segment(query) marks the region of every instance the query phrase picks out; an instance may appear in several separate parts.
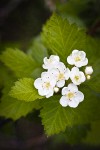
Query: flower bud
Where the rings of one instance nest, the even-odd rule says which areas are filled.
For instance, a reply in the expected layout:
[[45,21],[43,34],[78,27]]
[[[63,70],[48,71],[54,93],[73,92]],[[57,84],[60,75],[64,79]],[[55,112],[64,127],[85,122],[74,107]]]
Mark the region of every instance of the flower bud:
[[90,77],[92,76],[88,75],[86,76],[87,80],[90,80],[92,78]]
[[87,75],[91,75],[93,73],[93,69],[92,66],[88,66],[85,68],[85,72]]
[[59,88],[58,87],[54,87],[54,92],[57,93],[59,92]]

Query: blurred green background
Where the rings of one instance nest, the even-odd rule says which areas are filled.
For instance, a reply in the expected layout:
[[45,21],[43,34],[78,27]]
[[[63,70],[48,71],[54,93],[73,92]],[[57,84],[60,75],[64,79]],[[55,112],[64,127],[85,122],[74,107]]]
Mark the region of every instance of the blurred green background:
[[[34,37],[38,36],[42,30],[42,27],[46,21],[51,15],[54,10],[61,15],[69,20],[69,22],[78,24],[78,26],[85,28],[88,34],[98,40],[100,39],[100,1],[98,0],[41,0],[0,0],[0,53],[9,47],[18,48],[26,52],[32,45]],[[62,133],[49,138],[44,135],[43,126],[41,125],[41,121],[39,117],[39,111],[34,111],[36,112],[28,114],[26,117],[23,117],[18,120],[14,122],[10,119],[6,119],[2,117],[0,119],[0,150],[5,149],[14,149],[41,150],[67,150],[65,149],[72,150],[82,150],[87,149],[100,150],[100,124],[93,123],[91,127],[89,124],[85,126],[75,126],[75,128],[67,130],[66,136]],[[0,96],[2,96],[2,92],[3,86],[0,82],[1,86],[0,87]],[[0,72],[0,78],[3,78],[5,73],[4,74]],[[3,64],[0,64],[1,69]],[[78,137],[76,132],[79,132]],[[93,129],[91,134],[91,129]],[[86,126],[86,131],[85,129]]]

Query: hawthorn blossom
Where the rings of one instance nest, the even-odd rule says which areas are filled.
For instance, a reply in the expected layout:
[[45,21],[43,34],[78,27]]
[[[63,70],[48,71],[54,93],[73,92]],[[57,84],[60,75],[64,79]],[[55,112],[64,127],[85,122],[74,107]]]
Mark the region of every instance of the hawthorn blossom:
[[60,88],[64,86],[65,85],[65,81],[69,79],[70,74],[70,70],[67,68],[66,67],[64,64],[65,63],[59,62],[60,63],[56,64],[56,68],[54,68],[50,70],[49,71],[51,75],[53,75],[56,81],[56,86]]
[[67,57],[67,62],[71,65],[75,65],[76,67],[80,67],[84,66],[88,64],[88,59],[86,57],[86,53],[84,51],[74,50],[73,50],[71,55]]
[[67,86],[69,87],[64,87],[62,90],[62,95],[63,95],[60,100],[61,101],[59,101],[62,106],[64,107],[69,106],[75,108],[79,105],[78,104],[84,100],[84,94],[80,91],[78,91],[78,87],[72,83],[71,83]]
[[87,75],[91,75],[93,73],[93,69],[92,66],[88,66],[85,68],[85,72]]
[[49,60],[46,56],[43,61],[44,61],[44,64],[42,65],[44,69],[51,69],[55,67],[59,61],[60,60],[59,56],[55,55],[51,55],[49,58]]
[[41,78],[37,78],[34,83],[35,88],[39,90],[38,91],[39,95],[44,96],[47,98],[51,97],[52,96],[54,92],[54,88],[56,84],[56,80],[47,72],[43,72],[41,75]]
[[71,70],[70,74],[70,78],[75,85],[79,85],[86,80],[86,78],[83,72],[78,70],[80,69],[76,67],[73,67]]

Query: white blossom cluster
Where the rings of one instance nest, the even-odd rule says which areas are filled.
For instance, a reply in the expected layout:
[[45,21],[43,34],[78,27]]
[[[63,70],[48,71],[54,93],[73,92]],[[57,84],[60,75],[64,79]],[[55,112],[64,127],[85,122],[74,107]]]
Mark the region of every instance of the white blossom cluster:
[[[62,89],[61,93],[62,95],[59,102],[64,107],[69,106],[74,108],[78,106],[78,104],[84,100],[84,94],[80,91],[78,89],[78,85],[79,85],[85,81],[87,79],[85,78],[90,79],[90,75],[93,73],[93,69],[92,66],[87,66],[85,69],[85,73],[79,70],[80,67],[85,66],[88,64],[88,59],[86,58],[86,54],[84,51],[74,50],[73,50],[71,54],[67,58],[67,60],[68,64],[73,65],[73,68],[71,70],[65,66],[63,62],[61,62],[59,56],[55,55],[51,55],[49,58],[49,60],[46,56],[43,61],[44,61],[43,68],[47,70],[44,72],[42,72],[41,77],[36,79],[34,83],[35,88],[39,90],[38,91],[39,95],[44,96],[47,98],[51,97],[55,93],[59,92],[60,90],[61,87]],[[67,87],[65,86],[68,82],[69,83]],[[69,82],[70,80],[70,84]]]

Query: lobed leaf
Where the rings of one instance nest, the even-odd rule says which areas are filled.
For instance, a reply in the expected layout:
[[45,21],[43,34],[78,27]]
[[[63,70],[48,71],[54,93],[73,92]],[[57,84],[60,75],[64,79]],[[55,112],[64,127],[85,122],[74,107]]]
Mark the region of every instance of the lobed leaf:
[[31,47],[30,48],[29,54],[33,57],[35,61],[41,65],[43,64],[43,60],[45,56],[46,58],[48,55],[47,49],[46,48],[43,44],[40,37],[36,37],[38,38],[35,38],[33,42]]
[[42,37],[43,41],[49,49],[53,51],[53,53],[59,55],[62,61],[65,62],[66,62],[66,59],[68,55],[73,51],[71,50],[77,49],[82,50],[80,49],[84,49],[85,44],[86,40],[86,36],[84,32],[78,28],[75,24],[69,24],[69,22],[65,19],[64,19],[56,14],[54,13],[50,19],[44,27],[43,30]]
[[78,107],[77,108],[65,107],[65,108],[60,105],[59,102],[60,97],[59,96],[55,96],[49,99],[44,99],[46,100],[42,101],[41,102],[43,106],[43,110],[42,108],[40,115],[42,118],[42,124],[43,124],[47,135],[51,135],[56,134],[62,131],[65,131],[66,127],[70,127],[74,125],[81,124],[85,124],[91,122],[91,121],[100,119],[100,113],[99,108],[100,110],[99,100],[93,92],[87,88],[86,88],[81,91],[84,93],[85,97],[84,101],[80,103]]
[[8,48],[10,49],[8,49],[2,53],[1,57],[0,55],[0,60],[8,67],[18,76],[16,77],[27,77],[31,76],[32,73],[34,69],[36,69],[38,65],[32,58],[23,52],[17,49],[16,50],[12,49]]
[[36,100],[37,99],[42,99],[43,97],[39,95],[37,89],[35,89],[34,84],[33,86],[34,80],[30,78],[24,78],[22,79],[18,80],[20,81],[15,82],[15,86],[13,86],[10,92],[10,96],[14,98],[17,98],[19,100],[23,100],[27,102]]
[[3,92],[3,96],[1,97],[0,108],[0,116],[2,116],[6,118],[10,118],[14,120],[16,120],[23,116],[25,116],[29,113],[33,111],[32,110],[36,109],[40,109],[40,102],[39,100],[32,102],[28,102],[28,103],[24,101],[20,101],[16,99],[9,96],[8,94],[11,87],[12,83],[9,79],[6,83],[4,88],[2,92]]

